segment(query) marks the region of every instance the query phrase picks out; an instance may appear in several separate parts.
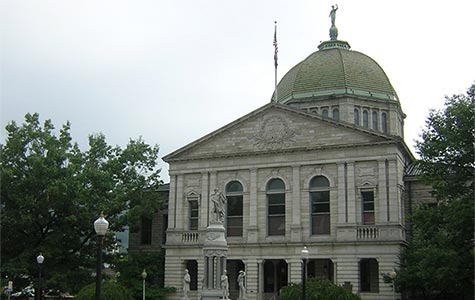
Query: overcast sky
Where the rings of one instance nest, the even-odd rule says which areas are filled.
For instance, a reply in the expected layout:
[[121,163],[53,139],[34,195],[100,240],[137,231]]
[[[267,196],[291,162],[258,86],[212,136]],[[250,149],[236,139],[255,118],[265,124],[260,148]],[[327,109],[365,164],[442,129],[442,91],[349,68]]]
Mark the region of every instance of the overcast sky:
[[[291,1],[259,0],[1,0],[0,8],[1,46],[1,144],[5,139],[4,125],[11,120],[22,122],[26,113],[38,112],[42,120],[51,118],[57,129],[68,120],[72,123],[71,133],[83,150],[87,150],[87,136],[93,133],[104,132],[109,144],[125,146],[129,139],[142,136],[148,144],[159,144],[161,157],[268,103],[273,92],[274,80],[273,47],[274,21],[278,21],[279,66],[278,75],[279,79],[293,66],[315,51],[320,41],[327,40],[330,25],[329,12],[334,2],[319,0],[295,0]],[[400,1],[339,0],[336,21],[340,39],[348,41],[353,49],[366,54],[376,60],[385,71],[399,96],[403,110],[407,115],[405,123],[406,142],[411,150],[423,127],[430,108],[442,108],[445,95],[464,93],[475,80],[474,0],[435,1]],[[168,181],[167,166],[161,162],[163,180]]]

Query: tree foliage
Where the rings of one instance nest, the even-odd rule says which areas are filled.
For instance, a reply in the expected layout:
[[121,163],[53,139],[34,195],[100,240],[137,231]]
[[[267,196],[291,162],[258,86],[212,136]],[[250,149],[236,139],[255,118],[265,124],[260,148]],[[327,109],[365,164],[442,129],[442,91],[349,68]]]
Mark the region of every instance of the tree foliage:
[[[306,300],[359,300],[360,297],[341,287],[334,284],[328,280],[324,279],[311,278],[306,281]],[[292,282],[289,286],[283,287],[280,291],[279,299],[284,300],[290,300],[301,299],[302,293],[302,284],[300,283],[296,284]]]
[[[1,192],[2,264],[2,276],[18,278],[38,273],[35,258],[41,252],[45,258],[42,269],[48,285],[63,291],[77,291],[91,280],[91,267],[95,264],[96,254],[95,232],[92,224],[102,211],[110,223],[110,231],[121,231],[127,222],[134,222],[141,214],[154,212],[160,204],[154,197],[155,191],[161,183],[156,165],[158,157],[158,146],[150,146],[141,139],[132,140],[123,148],[107,144],[105,136],[101,134],[89,135],[89,148],[84,152],[72,141],[69,122],[63,125],[57,134],[50,119],[41,124],[38,114],[26,114],[24,124],[18,125],[12,121],[6,126],[7,136],[5,143],[1,145],[0,162]],[[110,235],[105,241],[108,247],[117,243]]]
[[474,283],[474,183],[475,167],[474,162],[475,126],[475,86],[472,86],[466,95],[456,95],[446,99],[445,109],[441,111],[431,111],[422,135],[422,140],[416,144],[421,158],[420,164],[424,180],[432,186],[437,205],[424,205],[416,208],[411,217],[413,236],[407,248],[402,251],[401,256],[402,260],[401,269],[398,275],[397,283],[401,289],[411,295],[411,299],[473,299]]
[[167,294],[174,291],[174,288],[164,288],[164,266],[165,262],[164,251],[159,252],[132,252],[125,255],[120,255],[113,261],[114,269],[121,275],[117,277],[117,282],[128,289],[134,298],[138,299],[142,297],[143,280],[142,273],[145,269],[146,275],[146,299],[157,299],[155,300],[165,299]]
[[[102,283],[101,300],[129,300],[140,299],[138,298],[134,298],[130,293],[128,289],[113,281],[106,281]],[[75,298],[75,299],[80,300],[95,300],[95,282],[82,288]]]

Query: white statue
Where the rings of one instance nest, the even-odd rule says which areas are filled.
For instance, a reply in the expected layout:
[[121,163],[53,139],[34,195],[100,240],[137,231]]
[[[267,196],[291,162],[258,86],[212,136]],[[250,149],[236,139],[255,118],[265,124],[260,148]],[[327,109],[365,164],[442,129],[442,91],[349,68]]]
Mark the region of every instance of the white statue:
[[224,220],[226,212],[226,198],[222,192],[221,192],[216,188],[210,198],[212,205],[211,211],[212,213],[211,220],[219,223],[224,224]]
[[221,286],[223,294],[222,299],[225,300],[229,300],[229,283],[228,279],[227,272],[225,269],[224,272],[222,276],[221,277]]
[[243,300],[247,299],[246,294],[245,279],[246,281],[246,274],[242,269],[240,272],[239,270],[239,275],[237,279],[237,280],[239,287],[239,300]]
[[185,269],[185,274],[183,280],[183,300],[187,300],[189,299],[188,294],[189,290],[190,292],[190,287],[191,277],[190,277],[188,269]]

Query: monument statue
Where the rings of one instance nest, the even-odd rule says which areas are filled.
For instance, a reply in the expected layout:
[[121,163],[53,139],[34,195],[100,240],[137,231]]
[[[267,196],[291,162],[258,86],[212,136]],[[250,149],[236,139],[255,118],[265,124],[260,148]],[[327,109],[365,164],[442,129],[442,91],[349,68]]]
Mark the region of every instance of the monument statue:
[[189,299],[188,294],[189,290],[190,292],[190,287],[191,277],[190,277],[188,269],[185,269],[185,274],[183,280],[183,300],[187,300]]
[[229,300],[229,283],[228,279],[227,272],[225,269],[224,272],[222,276],[221,277],[221,286],[223,294],[222,297],[223,300]]
[[246,274],[242,269],[240,272],[239,270],[239,275],[237,279],[237,280],[239,287],[239,296],[238,300],[245,300],[247,299],[246,294],[245,279],[246,281]]
[[219,224],[224,224],[224,220],[226,212],[226,198],[222,192],[221,192],[216,188],[210,198],[212,204],[211,215],[211,221],[214,222],[221,223]]
[[332,5],[332,9],[329,15],[329,16],[331,19],[331,26],[334,27],[335,27],[336,12],[338,9],[338,5],[336,4],[334,5]]

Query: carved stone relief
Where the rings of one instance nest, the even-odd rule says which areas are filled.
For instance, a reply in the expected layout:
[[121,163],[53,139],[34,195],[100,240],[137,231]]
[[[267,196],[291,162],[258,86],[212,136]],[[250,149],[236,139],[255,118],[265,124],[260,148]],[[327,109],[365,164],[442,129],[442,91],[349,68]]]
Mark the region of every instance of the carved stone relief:
[[276,150],[281,149],[290,145],[295,141],[293,139],[296,134],[294,130],[289,129],[288,122],[281,116],[276,115],[272,115],[264,118],[260,123],[260,125],[257,129],[257,133],[251,136],[250,138],[253,143],[255,147],[261,150]]

